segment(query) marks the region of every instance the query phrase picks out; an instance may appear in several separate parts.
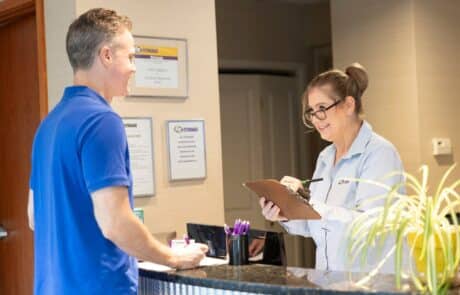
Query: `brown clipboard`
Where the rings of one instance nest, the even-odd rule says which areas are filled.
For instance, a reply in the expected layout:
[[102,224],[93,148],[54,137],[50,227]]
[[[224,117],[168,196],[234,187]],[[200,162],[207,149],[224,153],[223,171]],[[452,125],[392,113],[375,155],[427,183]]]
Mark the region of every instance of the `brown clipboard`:
[[291,192],[283,185],[278,181],[274,179],[263,179],[261,180],[251,181],[243,183],[245,187],[256,193],[259,198],[264,197],[268,200],[271,201],[280,208],[280,214],[291,220],[298,219],[305,219],[310,220],[321,219],[321,215],[311,207],[306,200],[302,199]]

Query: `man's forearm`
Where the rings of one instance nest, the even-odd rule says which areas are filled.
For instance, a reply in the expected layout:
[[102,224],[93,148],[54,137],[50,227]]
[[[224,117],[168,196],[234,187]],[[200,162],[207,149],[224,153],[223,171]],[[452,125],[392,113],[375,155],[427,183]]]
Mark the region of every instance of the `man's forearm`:
[[177,260],[170,248],[156,240],[149,232],[146,228],[132,212],[123,212],[114,222],[109,233],[106,233],[106,237],[109,239],[120,248],[130,255],[141,259],[173,267],[177,267]]
[[128,191],[126,187],[108,187],[92,193],[92,197],[94,208],[95,218],[105,238],[110,240],[121,249],[130,255],[142,259],[174,267],[178,266],[178,259],[171,249],[157,241],[134,214],[130,206]]

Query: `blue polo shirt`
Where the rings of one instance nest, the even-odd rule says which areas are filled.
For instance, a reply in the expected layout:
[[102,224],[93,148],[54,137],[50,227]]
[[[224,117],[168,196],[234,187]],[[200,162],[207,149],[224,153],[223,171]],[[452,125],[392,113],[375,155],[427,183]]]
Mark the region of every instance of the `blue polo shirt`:
[[132,187],[127,140],[122,120],[113,110],[104,98],[88,87],[80,86],[67,87],[61,101],[43,121],[36,132],[32,152],[32,166],[30,186],[34,193],[35,254],[34,294],[136,294],[138,273],[136,260],[128,255],[109,240],[104,237],[96,221],[90,193],[103,188],[113,186],[128,186],[130,203],[133,207]]

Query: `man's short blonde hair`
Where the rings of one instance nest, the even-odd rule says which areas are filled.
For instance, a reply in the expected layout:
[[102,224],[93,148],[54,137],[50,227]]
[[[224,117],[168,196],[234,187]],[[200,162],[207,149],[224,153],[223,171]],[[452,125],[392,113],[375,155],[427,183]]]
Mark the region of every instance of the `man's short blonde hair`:
[[88,11],[78,17],[69,27],[66,38],[66,48],[69,60],[74,72],[80,69],[89,69],[92,65],[97,54],[104,43],[110,43],[114,37],[125,29],[131,31],[132,27],[132,21],[126,16],[118,15],[116,11],[102,8],[96,8]]

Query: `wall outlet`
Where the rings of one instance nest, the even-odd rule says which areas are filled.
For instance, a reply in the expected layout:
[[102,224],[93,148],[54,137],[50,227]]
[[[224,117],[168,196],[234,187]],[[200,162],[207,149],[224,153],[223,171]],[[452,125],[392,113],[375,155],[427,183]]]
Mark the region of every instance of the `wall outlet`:
[[451,142],[450,138],[433,138],[432,141],[432,153],[434,156],[443,155],[451,155],[452,153],[452,149]]

